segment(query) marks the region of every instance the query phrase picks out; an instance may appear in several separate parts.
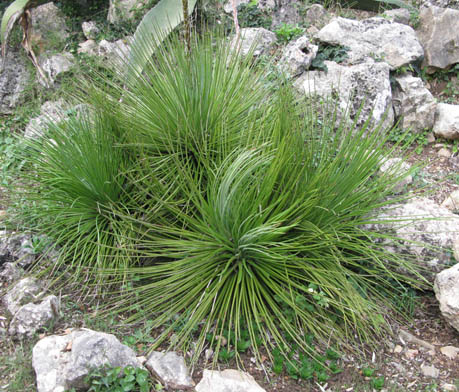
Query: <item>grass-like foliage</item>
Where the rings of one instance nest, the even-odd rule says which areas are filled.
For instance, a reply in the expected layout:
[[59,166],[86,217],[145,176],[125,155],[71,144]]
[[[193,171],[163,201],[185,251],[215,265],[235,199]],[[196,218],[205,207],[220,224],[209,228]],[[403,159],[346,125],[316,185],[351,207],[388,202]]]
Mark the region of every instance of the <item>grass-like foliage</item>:
[[198,341],[195,352],[198,356],[209,335],[218,352],[221,341],[217,336],[230,335],[228,345],[236,345],[244,329],[244,350],[249,342],[257,355],[261,347],[296,345],[307,351],[310,334],[324,341],[370,341],[385,330],[384,314],[391,308],[391,299],[404,289],[403,284],[415,284],[411,262],[378,246],[379,234],[367,230],[374,209],[391,204],[391,192],[404,173],[379,174],[378,169],[387,152],[385,130],[360,127],[338,119],[326,107],[313,108],[297,98],[286,81],[276,89],[263,81],[263,69],[212,38],[195,39],[190,53],[178,39],[171,38],[153,57],[140,78],[97,93],[96,115],[53,126],[43,143],[34,142],[31,160],[35,169],[30,192],[41,211],[35,216],[44,232],[61,246],[61,257],[53,267],[56,271],[71,268],[90,277],[83,286],[108,278],[112,282],[128,282],[111,305],[130,321],[146,317],[158,332],[156,347],[175,331],[174,344],[185,346],[191,341]]

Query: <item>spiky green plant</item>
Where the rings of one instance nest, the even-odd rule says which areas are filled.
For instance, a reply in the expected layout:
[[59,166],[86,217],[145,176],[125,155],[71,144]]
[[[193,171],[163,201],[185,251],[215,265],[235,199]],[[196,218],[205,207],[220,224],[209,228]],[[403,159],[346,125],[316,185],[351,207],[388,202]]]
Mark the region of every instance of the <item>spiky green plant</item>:
[[[58,266],[70,265],[98,280],[109,276],[112,283],[132,281],[131,285],[117,294],[114,309],[125,313],[129,321],[148,316],[154,327],[164,328],[154,343],[157,347],[176,330],[175,344],[184,347],[197,340],[196,356],[201,352],[208,332],[215,337],[233,330],[228,345],[235,345],[241,335],[241,323],[246,323],[254,351],[258,356],[260,347],[284,346],[292,342],[307,350],[307,335],[311,333],[327,342],[330,338],[345,343],[355,340],[370,341],[386,327],[383,315],[391,306],[390,300],[405,283],[415,285],[416,270],[409,261],[396,254],[388,254],[377,240],[386,236],[367,230],[374,210],[392,203],[391,191],[405,174],[379,174],[378,169],[386,154],[384,129],[372,129],[367,122],[360,130],[355,125],[307,105],[293,93],[286,82],[276,90],[263,83],[263,70],[257,71],[250,58],[243,59],[220,40],[193,38],[191,52],[178,39],[172,39],[150,59],[143,74],[112,90],[114,94],[94,103],[109,122],[76,122],[72,133],[67,126],[53,128],[55,132],[35,154],[37,200],[50,204],[40,217],[48,224],[42,226],[64,249]],[[217,354],[222,340],[216,340]]]

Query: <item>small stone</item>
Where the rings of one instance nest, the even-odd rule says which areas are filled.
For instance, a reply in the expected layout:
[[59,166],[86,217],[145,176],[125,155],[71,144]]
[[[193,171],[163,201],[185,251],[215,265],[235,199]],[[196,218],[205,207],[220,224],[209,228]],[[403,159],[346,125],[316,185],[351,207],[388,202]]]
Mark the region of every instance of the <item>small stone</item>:
[[205,352],[205,358],[206,360],[210,360],[213,356],[214,355],[214,351],[211,349],[206,349]]
[[2,300],[2,302],[6,309],[8,313],[12,316],[14,316],[22,306],[28,303],[38,300],[39,297],[42,290],[42,286],[40,282],[34,278],[28,277],[21,280],[14,285],[5,295]]
[[457,390],[456,386],[452,384],[443,384],[441,387],[443,391],[452,392],[456,392]]
[[149,357],[145,365],[149,371],[157,377],[158,377],[162,384],[166,385],[166,387],[176,389],[189,389],[194,387],[194,383],[190,376],[183,357],[174,352],[163,353],[159,352],[152,352]]
[[432,132],[428,133],[428,134],[426,138],[428,143],[430,144],[434,143],[436,139],[434,134],[435,133]]
[[398,345],[397,344],[393,350],[394,353],[401,353],[403,349],[402,346]]
[[408,349],[404,354],[407,359],[414,359],[419,353],[419,351],[414,349]]
[[459,353],[459,348],[452,346],[445,346],[441,348],[440,349],[441,353],[446,356],[450,359],[454,360]]
[[440,374],[440,372],[438,369],[433,366],[427,365],[422,365],[421,368],[421,373],[426,377],[434,378],[438,378]]
[[445,199],[441,205],[442,206],[452,211],[454,211],[459,210],[459,190],[453,192]]
[[91,55],[93,56],[98,54],[98,46],[96,42],[92,39],[88,39],[88,40],[81,43],[79,43],[79,48],[78,46],[77,53],[80,54],[84,54]]
[[435,346],[421,339],[420,339],[406,331],[400,329],[399,333],[399,337],[402,341],[407,342],[413,343],[421,347],[425,348],[429,350],[435,350]]
[[96,39],[97,36],[100,32],[99,28],[97,27],[96,22],[92,21],[88,21],[90,22],[83,22],[82,25],[82,29],[83,33],[88,40]]
[[450,158],[452,154],[450,150],[447,148],[442,148],[438,151],[438,155],[441,157],[446,158]]
[[196,392],[265,392],[265,390],[258,385],[252,376],[247,373],[237,370],[231,369],[227,369],[223,371],[213,371],[205,369],[203,373],[203,378],[196,387]]
[[446,139],[453,140],[459,139],[459,105],[448,104],[444,103],[438,103],[437,106],[433,131],[435,135]]

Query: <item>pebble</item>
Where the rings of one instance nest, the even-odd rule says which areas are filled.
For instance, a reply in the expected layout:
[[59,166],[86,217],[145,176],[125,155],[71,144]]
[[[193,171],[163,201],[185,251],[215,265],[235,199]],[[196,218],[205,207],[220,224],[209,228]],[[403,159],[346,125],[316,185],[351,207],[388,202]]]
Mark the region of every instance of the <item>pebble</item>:
[[418,355],[419,351],[414,349],[408,349],[405,353],[405,357],[408,359],[413,359]]
[[403,349],[402,346],[398,345],[397,344],[393,350],[394,353],[401,353]]
[[442,385],[442,389],[443,391],[452,392],[456,392],[457,390],[456,386],[452,384],[444,384]]
[[452,154],[450,150],[446,148],[442,148],[438,151],[438,155],[441,157],[448,158],[450,158]]
[[441,348],[440,349],[441,353],[446,356],[450,359],[455,359],[459,353],[459,348],[452,346],[445,346]]
[[438,378],[440,374],[440,371],[436,368],[434,366],[426,365],[427,366],[423,365],[421,367],[421,372],[425,377]]

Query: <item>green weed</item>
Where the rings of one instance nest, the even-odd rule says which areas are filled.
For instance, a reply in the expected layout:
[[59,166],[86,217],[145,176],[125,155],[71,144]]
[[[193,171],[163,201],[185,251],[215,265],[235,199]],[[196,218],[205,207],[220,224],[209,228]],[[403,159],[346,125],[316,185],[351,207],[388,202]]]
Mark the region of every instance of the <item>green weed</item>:
[[274,31],[279,41],[283,43],[287,43],[289,42],[300,35],[304,32],[304,29],[300,27],[297,25],[292,25],[284,23],[282,25],[275,30]]

